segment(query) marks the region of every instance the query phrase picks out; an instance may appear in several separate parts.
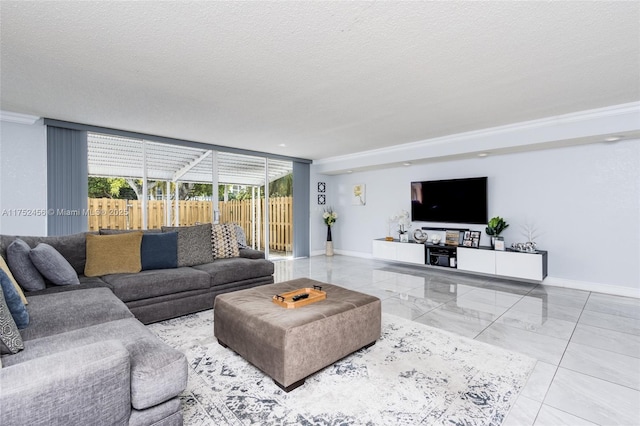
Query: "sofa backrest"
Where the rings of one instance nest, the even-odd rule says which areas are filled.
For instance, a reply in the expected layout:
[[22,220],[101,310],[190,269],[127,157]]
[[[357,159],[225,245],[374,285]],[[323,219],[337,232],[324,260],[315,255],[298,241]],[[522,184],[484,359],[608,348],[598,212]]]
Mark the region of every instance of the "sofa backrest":
[[24,241],[32,248],[36,247],[40,243],[45,243],[50,245],[56,249],[71,265],[78,274],[83,274],[86,261],[86,233],[79,233],[63,236],[47,236],[43,237],[25,236],[0,235],[0,253],[5,260],[7,259],[6,251],[7,247],[16,239],[20,239]]

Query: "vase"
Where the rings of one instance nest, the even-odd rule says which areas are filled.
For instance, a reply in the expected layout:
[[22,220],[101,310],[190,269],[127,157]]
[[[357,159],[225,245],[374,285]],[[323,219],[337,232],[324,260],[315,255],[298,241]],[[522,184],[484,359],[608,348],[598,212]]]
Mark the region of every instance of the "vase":
[[331,226],[327,226],[327,238],[325,250],[325,255],[328,256],[333,256],[334,254],[332,238],[331,231]]
[[328,256],[334,256],[333,243],[332,241],[327,241],[326,244],[325,251],[325,255]]
[[409,239],[408,232],[404,232],[399,234],[399,238],[400,242],[408,243]]

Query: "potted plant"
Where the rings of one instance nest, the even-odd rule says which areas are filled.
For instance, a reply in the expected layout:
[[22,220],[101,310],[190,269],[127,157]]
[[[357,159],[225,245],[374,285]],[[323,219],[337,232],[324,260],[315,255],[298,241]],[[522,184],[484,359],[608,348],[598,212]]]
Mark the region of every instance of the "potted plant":
[[487,226],[485,231],[487,235],[491,236],[491,244],[493,248],[495,245],[495,240],[501,232],[505,230],[509,225],[503,218],[498,216],[491,218]]

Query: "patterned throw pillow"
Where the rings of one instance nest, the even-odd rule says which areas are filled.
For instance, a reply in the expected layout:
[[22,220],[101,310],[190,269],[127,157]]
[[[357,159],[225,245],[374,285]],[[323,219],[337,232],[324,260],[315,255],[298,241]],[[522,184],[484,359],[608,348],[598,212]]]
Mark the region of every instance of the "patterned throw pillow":
[[198,225],[181,227],[172,227],[162,226],[162,232],[178,232],[177,251],[178,263],[178,267],[191,266],[214,262],[211,247],[211,223]]
[[25,347],[18,329],[6,303],[3,291],[0,290],[0,330],[3,330],[0,334],[0,354],[13,354],[17,353]]
[[249,248],[248,244],[247,246],[246,238],[244,230],[241,226],[236,224],[236,236],[238,243],[238,247],[241,249]]
[[226,224],[216,224],[212,226],[211,242],[212,246],[213,256],[215,258],[226,258],[239,257],[239,251],[236,233],[236,225],[232,223]]

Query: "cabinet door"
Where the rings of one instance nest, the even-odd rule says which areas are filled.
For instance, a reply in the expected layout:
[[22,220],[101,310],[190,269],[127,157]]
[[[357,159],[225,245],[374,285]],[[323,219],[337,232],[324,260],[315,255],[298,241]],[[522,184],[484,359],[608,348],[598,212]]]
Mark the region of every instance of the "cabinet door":
[[425,265],[425,248],[424,244],[408,243],[397,243],[396,250],[397,261]]
[[508,252],[496,251],[496,274],[500,276],[519,278],[539,281],[543,281],[543,270],[542,261],[543,257],[541,254],[529,253]]
[[496,252],[492,250],[477,249],[473,248],[458,247],[457,252],[457,269],[465,271],[492,274],[496,274]]
[[396,244],[400,244],[398,243],[374,240],[372,248],[372,257],[387,260],[397,260],[396,251]]

